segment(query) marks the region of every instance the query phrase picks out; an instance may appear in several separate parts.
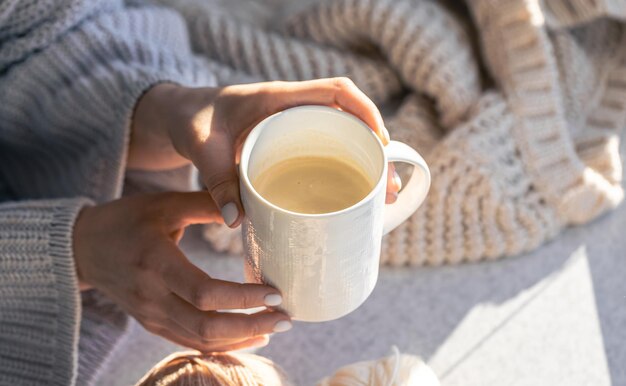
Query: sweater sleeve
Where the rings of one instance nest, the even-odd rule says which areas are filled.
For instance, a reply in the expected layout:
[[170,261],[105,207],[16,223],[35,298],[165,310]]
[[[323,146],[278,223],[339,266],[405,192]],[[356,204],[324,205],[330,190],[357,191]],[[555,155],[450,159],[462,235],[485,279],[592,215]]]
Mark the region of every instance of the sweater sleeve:
[[[67,385],[75,383],[77,368],[78,327],[80,323],[80,303],[72,256],[72,225],[81,207],[90,202],[104,202],[118,197],[121,192],[133,110],[138,98],[154,84],[168,81],[190,86],[205,86],[214,84],[213,75],[205,68],[199,68],[189,46],[185,22],[176,12],[137,1],[126,4],[120,0],[5,0],[0,3],[0,182],[3,186],[0,193],[0,385],[44,384]],[[82,199],[63,199],[66,197],[86,197]]]
[[8,0],[17,4],[7,11],[0,8],[0,20],[8,21],[0,29],[0,142],[0,170],[17,199],[83,196],[102,202],[118,197],[121,192],[133,110],[137,100],[147,89],[159,82],[172,82],[189,86],[209,86],[215,83],[213,75],[191,51],[184,19],[173,10],[139,2],[125,3],[119,0],[43,0]]
[[76,373],[78,334],[80,307],[79,294],[72,251],[72,230],[75,218],[80,209],[90,201],[78,198],[70,199],[7,202],[0,204],[0,385],[40,384],[61,385],[72,384]]

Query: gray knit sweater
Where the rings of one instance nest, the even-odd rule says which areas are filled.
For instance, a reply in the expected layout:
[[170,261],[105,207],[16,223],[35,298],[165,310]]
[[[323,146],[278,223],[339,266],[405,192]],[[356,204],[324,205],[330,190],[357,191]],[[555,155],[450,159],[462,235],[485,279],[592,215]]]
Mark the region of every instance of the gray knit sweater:
[[[46,384],[51,385],[86,384],[101,358],[99,351],[107,351],[112,343],[109,332],[124,325],[123,317],[117,314],[94,293],[84,294],[82,310],[72,253],[72,228],[76,215],[84,205],[111,200],[120,196],[133,106],[142,93],[157,82],[171,81],[191,86],[215,84],[208,64],[191,55],[185,23],[175,11],[147,5],[137,1],[104,0],[4,0],[0,2],[0,385]],[[78,363],[79,328],[81,340],[80,367]]]

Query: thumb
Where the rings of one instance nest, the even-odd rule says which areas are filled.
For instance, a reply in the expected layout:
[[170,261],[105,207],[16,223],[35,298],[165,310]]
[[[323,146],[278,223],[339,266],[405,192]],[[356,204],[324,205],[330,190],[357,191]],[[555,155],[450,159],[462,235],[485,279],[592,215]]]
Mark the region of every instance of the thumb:
[[241,222],[243,218],[243,209],[240,198],[239,187],[239,180],[235,160],[234,149],[229,137],[225,132],[217,134],[212,138],[211,145],[204,148],[193,161],[194,165],[198,168],[201,178],[208,191],[212,197],[220,211],[225,224],[232,228],[238,226]]
[[175,192],[161,193],[158,197],[163,207],[169,218],[173,219],[179,225],[188,226],[186,225],[218,222],[220,219],[220,215],[212,198],[208,192],[201,191],[199,192]]

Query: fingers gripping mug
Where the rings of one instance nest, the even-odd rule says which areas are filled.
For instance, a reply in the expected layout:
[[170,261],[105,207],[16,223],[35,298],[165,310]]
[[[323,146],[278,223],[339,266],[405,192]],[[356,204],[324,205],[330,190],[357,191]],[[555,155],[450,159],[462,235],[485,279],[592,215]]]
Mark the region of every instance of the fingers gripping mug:
[[[249,134],[242,149],[240,165],[240,181],[241,195],[246,215],[242,227],[246,257],[246,281],[251,282],[266,283],[280,290],[283,296],[282,309],[294,319],[313,322],[336,319],[353,311],[364,302],[373,289],[377,280],[382,236],[392,230],[414,213],[423,201],[430,187],[430,173],[424,160],[417,152],[404,143],[392,141],[385,147],[369,127],[351,114],[323,106],[299,106],[273,115],[260,122]],[[334,212],[318,214],[299,213],[276,206],[260,195],[253,185],[254,179],[270,167],[291,157],[338,157],[348,160],[373,181],[374,186],[366,196],[354,205]],[[414,165],[411,177],[394,204],[385,205],[387,162],[404,162]]]

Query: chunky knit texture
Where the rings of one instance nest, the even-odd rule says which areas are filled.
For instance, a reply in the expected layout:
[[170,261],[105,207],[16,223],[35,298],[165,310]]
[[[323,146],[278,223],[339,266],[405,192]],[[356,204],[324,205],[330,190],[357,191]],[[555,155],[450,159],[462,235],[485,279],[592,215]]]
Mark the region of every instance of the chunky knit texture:
[[184,20],[175,11],[153,6],[130,6],[120,1],[91,1],[75,0],[53,1],[8,0],[0,3],[0,385],[51,384],[55,385],[88,384],[125,326],[125,315],[95,294],[83,294],[82,308],[76,281],[72,252],[72,228],[76,214],[84,205],[111,200],[121,194],[131,114],[137,99],[146,89],[158,82],[171,81],[193,86],[214,85],[214,78],[208,62],[192,55]]
[[[626,29],[623,21],[626,5],[623,1],[513,0],[467,0],[466,8],[457,2],[393,0],[342,0],[323,2],[288,19],[286,23],[269,30],[243,25],[228,16],[209,11],[203,3],[193,0],[172,2],[186,17],[194,49],[228,66],[229,73],[242,72],[264,79],[307,79],[312,77],[346,75],[378,103],[403,95],[400,107],[386,117],[392,136],[417,148],[431,165],[433,181],[429,196],[417,213],[383,240],[382,263],[397,265],[434,265],[503,257],[530,251],[554,237],[564,226],[586,223],[619,204],[623,197],[618,149],[619,135],[626,121]],[[241,253],[240,234],[215,225],[206,227],[205,237],[219,250]]]

